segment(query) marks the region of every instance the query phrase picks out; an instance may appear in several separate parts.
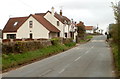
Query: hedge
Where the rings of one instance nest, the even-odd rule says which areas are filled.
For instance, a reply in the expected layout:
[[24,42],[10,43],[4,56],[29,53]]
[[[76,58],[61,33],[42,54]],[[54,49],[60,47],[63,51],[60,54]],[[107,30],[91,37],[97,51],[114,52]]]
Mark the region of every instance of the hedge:
[[31,51],[33,51],[37,49],[40,49],[46,46],[50,46],[51,45],[51,41],[41,41],[43,42],[39,41],[31,41],[27,42],[16,42],[10,43],[12,42],[8,43],[3,43],[2,48],[2,52],[3,54],[16,53],[21,53]]

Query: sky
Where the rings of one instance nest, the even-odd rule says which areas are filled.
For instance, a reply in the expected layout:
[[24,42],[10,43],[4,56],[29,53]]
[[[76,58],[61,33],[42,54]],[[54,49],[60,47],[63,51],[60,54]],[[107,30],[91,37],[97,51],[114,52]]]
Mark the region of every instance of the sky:
[[117,3],[120,0],[1,0],[0,3],[0,29],[3,29],[5,25],[9,19],[10,18],[14,17],[18,17],[29,16],[29,14],[40,13],[44,13],[48,11],[48,10],[52,11],[51,10],[52,5],[55,9],[55,12],[59,13],[60,9],[62,9],[63,13],[63,15],[69,17],[67,18],[72,19],[78,23],[79,21],[83,21],[86,26],[97,26],[105,31],[109,24],[114,23],[115,23],[113,11],[111,7],[111,2]]

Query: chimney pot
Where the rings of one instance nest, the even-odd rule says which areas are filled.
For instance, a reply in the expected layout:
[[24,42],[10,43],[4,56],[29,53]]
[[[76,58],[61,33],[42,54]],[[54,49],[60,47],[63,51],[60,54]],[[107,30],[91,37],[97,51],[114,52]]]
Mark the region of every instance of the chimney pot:
[[52,7],[51,10],[53,17],[54,15],[54,7]]
[[60,14],[62,17],[62,10],[60,10]]

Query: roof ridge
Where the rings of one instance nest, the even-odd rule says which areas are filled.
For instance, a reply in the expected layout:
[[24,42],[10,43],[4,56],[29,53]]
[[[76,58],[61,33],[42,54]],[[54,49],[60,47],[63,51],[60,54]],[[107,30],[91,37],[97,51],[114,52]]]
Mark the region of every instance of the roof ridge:
[[[34,15],[32,16],[39,22],[47,29],[50,31],[55,32],[60,32],[60,30],[59,30],[52,24],[46,19],[45,20],[44,16]],[[46,23],[43,23],[43,21],[40,21],[40,17],[42,20],[42,17],[44,21],[48,22]],[[47,26],[48,25],[47,23],[49,23],[51,25]],[[38,18],[37,19],[37,17],[38,17]],[[52,27],[53,27],[53,28],[52,29]]]
[[30,16],[25,16],[23,17],[12,17],[9,19],[13,19],[24,18],[28,18]]

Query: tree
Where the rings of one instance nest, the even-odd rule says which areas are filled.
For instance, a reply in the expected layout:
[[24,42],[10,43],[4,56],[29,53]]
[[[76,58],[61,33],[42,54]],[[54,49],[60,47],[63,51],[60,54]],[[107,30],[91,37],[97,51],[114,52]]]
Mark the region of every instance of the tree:
[[[108,27],[111,28],[110,32],[112,33],[113,39],[115,43],[116,43],[118,47],[118,53],[117,54],[118,58],[117,56],[118,62],[117,62],[119,66],[120,64],[120,3],[119,5],[112,3],[112,7],[113,9],[116,22],[116,24],[114,26]],[[119,72],[120,71],[120,67],[118,67]]]
[[80,38],[84,38],[85,32],[85,27],[84,23],[80,21],[77,25],[78,30],[77,28],[78,36]]
[[[116,23],[114,26],[108,27],[113,29],[111,31],[113,35],[111,36],[115,36],[113,38],[118,45],[120,49],[120,7],[117,6],[119,5],[112,3],[112,7],[114,12]],[[120,51],[120,50],[119,49],[119,51]]]

